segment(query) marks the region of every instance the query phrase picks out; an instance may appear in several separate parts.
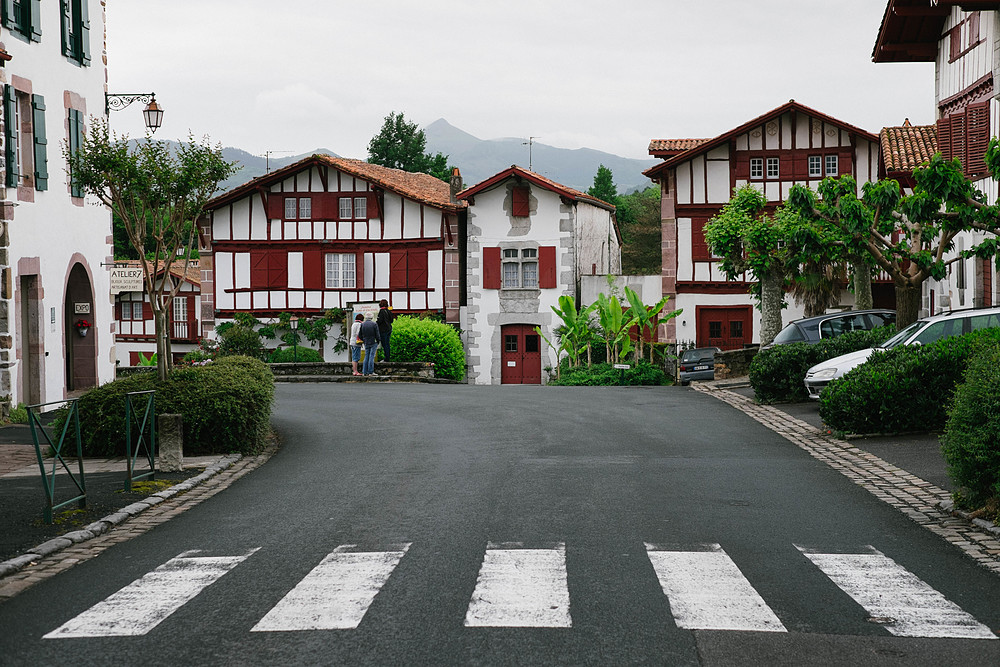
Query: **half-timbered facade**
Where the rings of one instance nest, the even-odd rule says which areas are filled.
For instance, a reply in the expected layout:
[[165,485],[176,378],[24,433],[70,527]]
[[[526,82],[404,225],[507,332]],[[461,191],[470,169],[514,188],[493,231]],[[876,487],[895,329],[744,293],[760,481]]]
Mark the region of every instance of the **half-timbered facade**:
[[471,384],[539,384],[545,381],[544,367],[554,368],[558,362],[555,351],[549,348],[534,328],[538,327],[547,339],[555,341],[554,329],[560,322],[552,311],[561,295],[573,296],[579,304],[581,275],[621,274],[620,240],[613,205],[555,182],[523,168],[513,166],[457,195],[468,202],[468,308],[461,329],[465,332],[468,375]]
[[[465,203],[453,199],[450,185],[428,174],[411,173],[354,160],[324,155],[315,155],[253,180],[210,201],[199,224],[201,248],[202,321],[206,334],[219,322],[239,312],[252,313],[261,320],[287,312],[307,317],[334,308],[349,308],[355,303],[387,299],[396,315],[432,311],[443,314],[446,322],[458,324],[462,294],[460,226],[464,221]],[[334,361],[328,349],[325,358]]]
[[[115,317],[118,324],[116,338],[117,361],[119,368],[140,365],[140,353],[148,360],[156,351],[155,326],[151,305],[145,291],[133,292],[121,292],[115,295]],[[191,260],[185,272],[183,262],[178,260],[171,268],[168,279],[173,285],[179,282],[179,291],[172,301],[167,323],[172,353],[175,362],[179,361],[186,353],[196,348],[201,334],[198,316],[200,312],[200,269],[198,260]],[[157,285],[164,275],[163,263],[156,266]],[[125,260],[115,264],[139,267],[139,260]]]
[[[785,201],[793,184],[802,184],[815,188],[824,177],[852,174],[860,186],[877,177],[879,162],[878,136],[792,101],[710,140],[653,140],[649,153],[672,151],[663,162],[644,173],[661,185],[662,295],[671,297],[672,308],[683,308],[682,314],[663,325],[660,341],[734,349],[759,341],[760,315],[750,298],[750,277],[728,282],[704,239],[704,226],[730,199],[735,188],[751,183],[765,194],[771,208]],[[801,308],[791,304],[784,314],[786,320],[803,316]]]
[[[997,58],[1000,38],[1000,4],[981,0],[939,0],[931,4],[924,0],[888,0],[872,56],[874,62],[935,62],[936,145],[945,158],[960,158],[966,174],[991,203],[999,197],[997,183],[989,177],[983,157],[990,138],[997,135],[1000,124],[1000,110],[995,83],[1000,62]],[[991,306],[1000,303],[999,292],[992,259],[966,258],[953,263],[945,280],[925,280],[921,314],[930,314],[950,309]],[[983,234],[968,232],[956,236],[954,248],[945,258],[950,260],[983,240]]]

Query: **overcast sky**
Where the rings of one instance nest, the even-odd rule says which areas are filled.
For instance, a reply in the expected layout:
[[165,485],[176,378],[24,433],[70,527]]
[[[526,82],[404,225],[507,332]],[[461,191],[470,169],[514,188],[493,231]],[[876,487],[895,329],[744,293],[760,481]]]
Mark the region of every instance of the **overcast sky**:
[[[189,132],[255,153],[299,154],[322,146],[347,157],[367,158],[367,144],[390,111],[399,111],[422,127],[440,118],[482,139],[535,136],[542,143],[563,148],[588,147],[628,157],[644,158],[651,138],[714,137],[792,99],[873,133],[909,117],[915,125],[934,122],[933,64],[873,64],[870,57],[887,0],[619,0],[508,0],[502,3],[446,0],[380,0],[376,2],[317,0],[107,0],[107,26],[109,93],[154,92],[166,115],[156,138],[185,138]],[[112,129],[135,137],[144,135],[139,104],[111,114]]]

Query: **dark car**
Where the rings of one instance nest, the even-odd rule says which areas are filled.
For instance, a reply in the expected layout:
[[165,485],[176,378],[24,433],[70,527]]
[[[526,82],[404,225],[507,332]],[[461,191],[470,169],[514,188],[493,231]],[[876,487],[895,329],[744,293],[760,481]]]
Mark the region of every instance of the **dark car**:
[[834,338],[850,331],[869,330],[896,323],[896,315],[894,310],[874,309],[870,310],[847,311],[800,319],[790,323],[779,332],[770,345],[763,347],[800,342],[814,344],[823,339]]
[[679,381],[681,385],[686,385],[692,380],[714,380],[715,360],[715,354],[722,351],[714,346],[705,348],[696,348],[682,351],[679,358]]

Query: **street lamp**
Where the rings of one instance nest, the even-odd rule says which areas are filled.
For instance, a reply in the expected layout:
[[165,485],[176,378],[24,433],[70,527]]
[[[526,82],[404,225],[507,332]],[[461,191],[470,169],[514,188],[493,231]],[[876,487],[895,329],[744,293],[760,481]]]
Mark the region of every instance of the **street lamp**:
[[112,94],[106,93],[106,114],[126,108],[134,102],[138,101],[147,105],[143,111],[144,122],[147,128],[153,133],[162,125],[163,111],[155,100],[155,93],[125,94]]
[[293,314],[290,318],[290,326],[293,333],[293,363],[297,363],[297,343],[298,337],[297,332],[298,322],[299,318]]

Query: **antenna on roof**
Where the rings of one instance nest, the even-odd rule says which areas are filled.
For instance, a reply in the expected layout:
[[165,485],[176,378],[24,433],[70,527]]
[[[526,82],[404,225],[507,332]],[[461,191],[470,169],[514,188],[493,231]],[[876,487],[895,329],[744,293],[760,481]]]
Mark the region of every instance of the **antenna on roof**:
[[529,145],[529,171],[532,171],[532,147],[534,139],[541,137],[529,136],[528,141],[522,143],[522,145]]
[[268,150],[264,152],[266,168],[265,173],[269,173],[269,155],[276,153],[284,153],[286,154],[294,152],[292,151],[276,151]]

